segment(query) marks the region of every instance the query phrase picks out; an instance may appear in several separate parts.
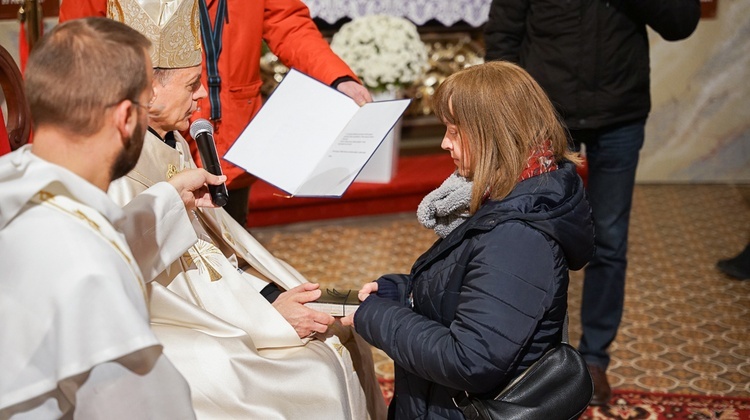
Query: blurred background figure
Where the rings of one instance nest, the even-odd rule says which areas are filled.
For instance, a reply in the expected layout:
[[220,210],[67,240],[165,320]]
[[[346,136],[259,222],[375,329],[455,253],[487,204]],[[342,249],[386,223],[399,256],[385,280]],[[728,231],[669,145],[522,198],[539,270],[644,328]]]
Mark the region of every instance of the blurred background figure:
[[651,107],[650,94],[649,43],[646,28],[647,24],[666,40],[681,40],[692,34],[700,17],[700,0],[575,0],[564,2],[545,0],[493,0],[485,30],[486,60],[504,59],[519,63],[541,84],[564,119],[576,148],[584,145],[588,166],[587,190],[595,221],[596,255],[586,268],[581,312],[582,334],[579,349],[589,365],[596,386],[592,405],[602,405],[608,402],[611,392],[606,373],[610,360],[608,349],[616,336],[623,314],[629,220],[639,152],[643,144],[645,124]]
[[733,258],[719,260],[716,265],[718,269],[727,275],[740,280],[750,279],[750,243],[748,243],[744,250]]

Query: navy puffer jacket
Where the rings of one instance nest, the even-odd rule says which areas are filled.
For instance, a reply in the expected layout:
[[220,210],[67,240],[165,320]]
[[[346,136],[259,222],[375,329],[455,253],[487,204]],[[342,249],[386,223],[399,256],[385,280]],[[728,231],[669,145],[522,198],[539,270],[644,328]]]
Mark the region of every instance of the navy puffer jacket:
[[355,314],[355,329],[370,343],[383,350],[394,360],[396,367],[395,395],[389,410],[389,419],[463,419],[463,415],[450,399],[463,391],[478,394],[495,393],[562,339],[562,324],[567,310],[568,269],[581,269],[593,255],[593,228],[590,209],[582,185],[573,164],[565,163],[558,170],[520,182],[508,197],[500,201],[488,201],[470,218],[444,239],[438,241],[416,261],[409,275],[387,275],[377,280],[382,290],[399,288],[399,299],[393,300],[375,295],[367,297]]

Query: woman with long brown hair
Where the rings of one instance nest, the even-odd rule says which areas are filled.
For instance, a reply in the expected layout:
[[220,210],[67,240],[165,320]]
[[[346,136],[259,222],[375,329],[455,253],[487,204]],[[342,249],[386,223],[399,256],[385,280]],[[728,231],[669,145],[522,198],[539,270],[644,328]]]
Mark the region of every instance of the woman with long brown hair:
[[567,305],[568,269],[581,269],[593,255],[593,226],[581,179],[575,169],[579,157],[568,149],[567,137],[553,106],[539,85],[521,68],[508,62],[491,62],[462,70],[448,77],[434,95],[435,113],[447,127],[441,147],[451,153],[458,170],[423,201],[418,212],[420,220],[442,237],[415,262],[410,274],[390,274],[364,286],[360,292],[361,305],[352,318],[347,319],[368,342],[384,350],[395,362],[396,385],[388,417],[401,419],[428,418],[464,419],[463,415],[451,399],[465,392],[479,395],[496,393],[562,340]]

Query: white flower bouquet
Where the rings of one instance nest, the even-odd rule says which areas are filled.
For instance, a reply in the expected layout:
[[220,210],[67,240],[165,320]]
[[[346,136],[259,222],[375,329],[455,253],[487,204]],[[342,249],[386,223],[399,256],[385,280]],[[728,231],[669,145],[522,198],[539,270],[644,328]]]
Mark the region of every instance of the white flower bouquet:
[[399,89],[414,83],[422,76],[428,67],[427,48],[420,38],[415,25],[404,18],[381,15],[370,15],[357,18],[345,24],[332,36],[331,47],[352,69],[367,87],[374,91],[383,91]]

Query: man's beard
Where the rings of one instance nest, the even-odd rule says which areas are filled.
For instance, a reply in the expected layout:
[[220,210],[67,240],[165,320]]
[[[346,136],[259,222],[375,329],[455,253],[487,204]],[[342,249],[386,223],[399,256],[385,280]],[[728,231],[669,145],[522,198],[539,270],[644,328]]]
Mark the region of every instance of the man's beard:
[[146,130],[146,126],[138,121],[131,136],[125,139],[124,146],[118,155],[111,169],[111,180],[113,181],[129,173],[136,166],[142,150]]

